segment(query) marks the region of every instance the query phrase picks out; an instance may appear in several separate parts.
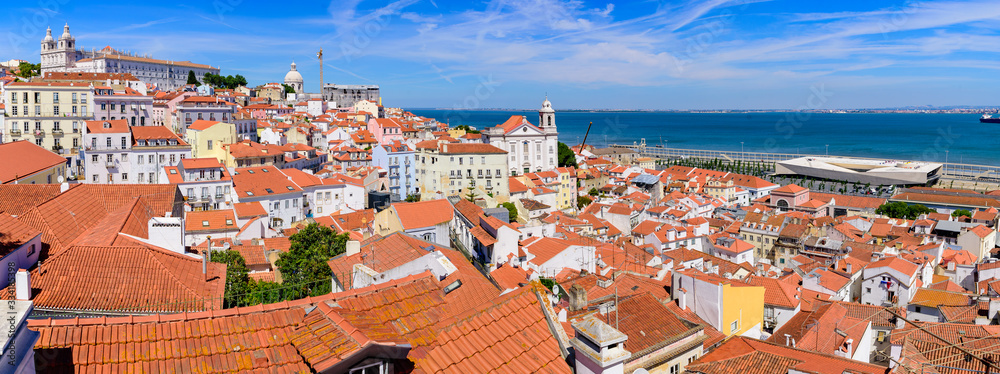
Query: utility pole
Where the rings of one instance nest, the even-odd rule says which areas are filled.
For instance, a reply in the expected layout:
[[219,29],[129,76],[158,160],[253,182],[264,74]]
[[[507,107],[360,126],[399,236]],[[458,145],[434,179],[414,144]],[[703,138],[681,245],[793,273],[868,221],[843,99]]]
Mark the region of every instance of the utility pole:
[[320,92],[322,98],[324,81],[323,70],[323,51],[321,47],[317,55],[319,61],[320,69]]

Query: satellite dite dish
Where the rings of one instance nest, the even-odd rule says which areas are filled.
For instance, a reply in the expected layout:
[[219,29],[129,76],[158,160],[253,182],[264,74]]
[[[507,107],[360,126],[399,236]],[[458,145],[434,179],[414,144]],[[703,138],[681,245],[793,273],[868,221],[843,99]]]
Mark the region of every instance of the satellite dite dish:
[[641,368],[634,370],[633,374],[649,374],[649,373],[646,369],[642,368]]
[[558,295],[560,292],[559,286],[556,284],[554,284],[552,290],[553,294]]
[[60,184],[64,182],[65,178],[62,176],[58,176],[57,180]]

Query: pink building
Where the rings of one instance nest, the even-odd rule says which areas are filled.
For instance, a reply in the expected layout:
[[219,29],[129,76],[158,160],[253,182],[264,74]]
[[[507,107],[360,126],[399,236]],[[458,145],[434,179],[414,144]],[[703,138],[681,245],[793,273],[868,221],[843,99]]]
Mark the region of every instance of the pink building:
[[373,118],[368,121],[367,126],[367,130],[372,133],[376,141],[380,144],[386,144],[398,141],[403,141],[402,127],[395,119],[389,118]]

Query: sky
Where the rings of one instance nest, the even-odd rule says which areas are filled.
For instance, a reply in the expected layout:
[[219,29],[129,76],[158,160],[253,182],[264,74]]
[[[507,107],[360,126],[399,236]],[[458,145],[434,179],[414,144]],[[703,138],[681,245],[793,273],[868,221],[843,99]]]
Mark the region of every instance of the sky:
[[385,105],[412,108],[538,108],[547,95],[557,109],[833,109],[913,106],[1000,105],[1000,0],[943,1],[651,0],[625,2],[537,0],[518,1],[362,0],[269,2],[246,0],[216,0],[156,2],[49,0],[15,3],[27,8],[7,8],[0,29],[0,59],[39,60],[39,42],[50,25],[56,38],[68,22],[79,47],[99,49],[107,46],[168,60],[188,60],[220,67],[223,75],[242,74],[252,85],[282,81],[292,61],[296,62],[308,92],[319,91],[319,63],[315,53],[323,47],[325,82],[341,84],[379,84]]

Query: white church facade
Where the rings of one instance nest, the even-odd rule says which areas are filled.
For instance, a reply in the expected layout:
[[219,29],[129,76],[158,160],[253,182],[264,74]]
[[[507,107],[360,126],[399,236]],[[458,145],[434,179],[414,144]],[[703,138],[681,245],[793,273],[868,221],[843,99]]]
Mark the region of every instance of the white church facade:
[[553,169],[557,167],[558,143],[558,134],[555,119],[555,113],[547,97],[539,111],[539,120],[537,126],[529,122],[525,116],[512,116],[502,124],[484,129],[482,133],[484,137],[483,141],[508,152],[508,163],[510,170],[510,175],[516,175]]
[[174,61],[162,60],[120,51],[107,47],[100,50],[91,50],[77,49],[67,24],[58,40],[53,38],[51,28],[47,29],[45,38],[41,42],[41,71],[43,75],[47,72],[121,73],[129,73],[142,81],[156,86],[163,90],[172,90],[186,84],[189,73],[192,70],[199,81],[203,81],[206,73],[219,74],[220,68],[188,61]]

